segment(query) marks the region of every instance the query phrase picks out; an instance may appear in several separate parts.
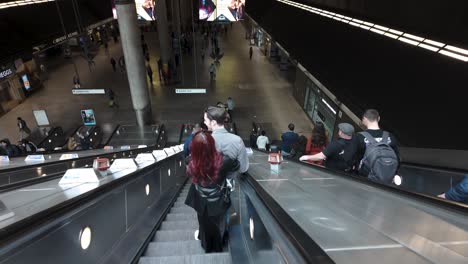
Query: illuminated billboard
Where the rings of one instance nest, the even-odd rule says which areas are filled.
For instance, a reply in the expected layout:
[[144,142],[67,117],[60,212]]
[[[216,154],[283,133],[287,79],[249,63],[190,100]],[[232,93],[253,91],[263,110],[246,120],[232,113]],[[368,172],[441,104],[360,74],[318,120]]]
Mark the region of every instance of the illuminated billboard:
[[199,19],[203,21],[238,21],[243,19],[245,12],[245,0],[199,0]]
[[[156,20],[155,9],[155,0],[135,0],[136,9],[137,15],[139,20],[152,21]],[[112,1],[113,15],[116,20],[117,18],[117,12],[115,6],[115,2],[114,0]]]

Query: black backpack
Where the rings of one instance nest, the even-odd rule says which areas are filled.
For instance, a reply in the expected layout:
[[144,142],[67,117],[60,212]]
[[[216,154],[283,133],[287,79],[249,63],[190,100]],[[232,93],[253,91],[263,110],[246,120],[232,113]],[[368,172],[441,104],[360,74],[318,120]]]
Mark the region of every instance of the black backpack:
[[368,178],[373,181],[380,182],[387,184],[392,183],[393,179],[396,174],[398,167],[399,162],[397,156],[395,152],[389,144],[389,133],[385,131],[382,136],[382,140],[378,142],[367,132],[360,132],[370,143],[366,148],[364,156],[361,164],[361,168],[363,168],[367,171],[369,171]]

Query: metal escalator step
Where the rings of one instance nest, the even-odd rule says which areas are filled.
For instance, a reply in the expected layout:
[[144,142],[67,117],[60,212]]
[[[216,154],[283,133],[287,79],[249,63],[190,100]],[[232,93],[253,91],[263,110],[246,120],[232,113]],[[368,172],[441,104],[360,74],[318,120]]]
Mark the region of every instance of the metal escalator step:
[[185,203],[186,197],[178,197],[176,201],[176,203],[182,202],[180,203]]
[[164,221],[161,226],[160,229],[161,230],[190,230],[194,231],[198,229],[199,227],[198,221],[195,219],[196,220],[188,221]]
[[209,254],[204,254],[185,256],[158,257],[143,257],[139,259],[139,264],[231,264],[232,262],[231,257],[229,253],[211,253]]
[[186,204],[185,206],[185,201],[181,202],[175,202],[173,206],[174,207],[187,206]]
[[188,207],[172,207],[170,211],[170,213],[185,213],[190,214],[196,212],[193,208],[186,206]]
[[186,241],[195,240],[194,234],[194,230],[158,230],[155,235],[153,239],[153,242],[167,242],[182,241]]
[[193,240],[191,241],[164,242],[153,242],[149,244],[146,251],[144,255],[150,257],[155,257],[176,256],[181,256],[201,254],[205,254],[205,252],[201,245],[200,241]]
[[193,211],[193,208],[184,204],[180,204],[182,205],[175,205],[171,208],[191,208]]
[[197,220],[197,215],[195,211],[194,212],[189,214],[185,213],[186,214],[175,213],[171,213],[167,214],[165,221],[190,221]]

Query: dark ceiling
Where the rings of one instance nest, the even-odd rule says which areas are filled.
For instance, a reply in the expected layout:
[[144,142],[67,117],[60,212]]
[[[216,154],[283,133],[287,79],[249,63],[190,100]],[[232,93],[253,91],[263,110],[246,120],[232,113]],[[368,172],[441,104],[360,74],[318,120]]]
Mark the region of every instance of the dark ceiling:
[[377,0],[292,0],[298,2],[300,2],[353,17],[367,20],[373,23],[377,23],[406,32],[412,32],[426,38],[431,38],[435,40],[458,46],[463,46],[468,47],[468,1],[464,0]]
[[246,11],[302,64],[356,114],[360,116],[365,108],[378,108],[382,115],[382,123],[385,128],[395,133],[401,142],[406,146],[415,147],[468,150],[468,142],[465,138],[468,133],[465,105],[468,97],[468,63],[457,60],[413,46],[321,16],[272,0],[258,0],[249,2]]
[[[0,9],[0,31],[2,35],[0,39],[0,62],[23,52],[31,52],[33,46],[47,42],[54,38],[65,35],[64,34],[59,17],[57,2],[66,27],[67,33],[72,32],[77,30],[77,22],[73,10],[71,0],[61,0],[57,1],[4,9]],[[79,6],[80,18],[81,23],[85,26],[90,25],[105,19],[112,17],[111,0],[76,0]],[[1,0],[3,2],[10,2]]]

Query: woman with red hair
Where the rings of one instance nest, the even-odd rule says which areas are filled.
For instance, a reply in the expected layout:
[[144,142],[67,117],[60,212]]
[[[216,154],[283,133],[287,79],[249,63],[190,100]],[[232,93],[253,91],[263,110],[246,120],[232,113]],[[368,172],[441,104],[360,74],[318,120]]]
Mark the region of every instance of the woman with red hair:
[[191,154],[191,159],[188,165],[187,174],[192,177],[192,183],[185,204],[193,208],[197,211],[199,226],[199,230],[198,237],[206,253],[213,252],[221,252],[223,249],[223,236],[226,230],[226,212],[231,204],[229,189],[226,184],[226,175],[231,171],[237,171],[239,166],[237,161],[224,156],[216,150],[215,142],[211,134],[205,131],[201,131],[196,133],[190,146]]

